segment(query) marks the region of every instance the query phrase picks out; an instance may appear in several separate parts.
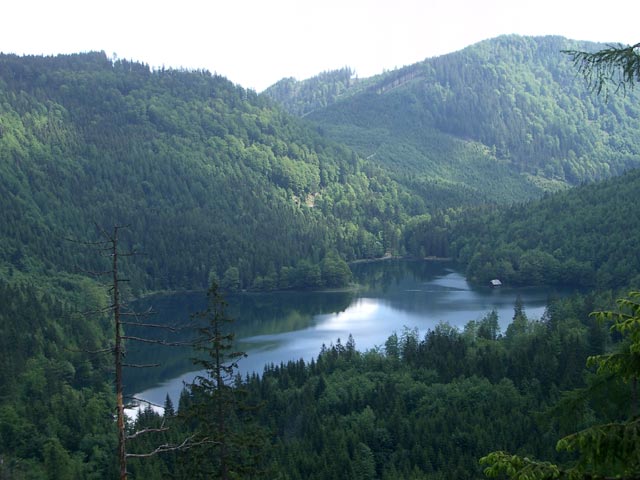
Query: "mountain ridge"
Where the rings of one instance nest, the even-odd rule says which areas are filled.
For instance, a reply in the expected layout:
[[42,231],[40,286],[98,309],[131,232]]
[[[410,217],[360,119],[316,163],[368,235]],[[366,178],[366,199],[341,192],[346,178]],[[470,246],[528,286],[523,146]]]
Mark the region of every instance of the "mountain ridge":
[[[517,188],[530,189],[532,197],[542,190],[550,190],[616,175],[640,163],[640,149],[632,132],[639,128],[638,93],[632,90],[626,97],[610,97],[605,101],[589,91],[585,82],[577,73],[566,50],[592,50],[603,46],[596,43],[575,41],[556,36],[534,37],[507,35],[479,42],[459,51],[436,57],[361,81],[326,107],[307,112],[305,118],[333,139],[347,144],[365,158],[377,151],[375,162],[386,167],[400,182],[403,171],[413,165],[422,179],[437,177],[455,179],[456,172],[446,168],[448,159],[456,156],[455,151],[476,143],[486,149],[485,162],[503,161],[510,172],[500,180],[524,175]],[[458,178],[458,182],[479,190],[487,179],[480,168],[471,172],[481,180],[475,182]],[[268,89],[265,93],[287,106],[287,101]],[[515,199],[498,188],[495,192],[510,202]],[[289,99],[300,106],[303,99]]]
[[212,278],[227,279],[237,288],[268,288],[318,284],[316,272],[325,256],[335,249],[345,261],[407,251],[404,227],[412,217],[474,205],[518,202],[573,185],[615,175],[640,163],[640,144],[632,133],[640,129],[637,91],[605,103],[589,92],[561,49],[586,45],[557,37],[504,36],[352,84],[349,67],[321,77],[328,82],[341,81],[344,87],[324,88],[336,100],[301,119],[290,116],[267,95],[259,95],[205,71],[153,70],[141,63],[109,60],[103,52],[38,58],[0,55],[0,189],[3,200],[0,256],[2,271],[41,272],[98,266],[89,254],[64,243],[63,238],[92,239],[94,225],[133,224],[129,246],[154,253],[132,265],[133,284],[139,289],[201,288]]
[[[289,277],[299,261],[307,260],[316,265],[336,247],[345,259],[378,254],[397,247],[398,239],[379,235],[380,230],[395,232],[403,215],[411,215],[424,207],[410,205],[416,200],[377,168],[368,166],[349,149],[321,137],[293,117],[274,107],[271,101],[209,72],[165,70],[152,72],[146,65],[125,61],[113,62],[100,53],[51,57],[0,56],[0,189],[3,193],[0,260],[20,271],[74,270],[74,265],[98,267],[87,252],[80,252],[62,239],[93,240],[94,222],[105,228],[115,224],[132,226],[131,236],[123,246],[154,253],[131,263],[132,283],[142,289],[205,287],[210,278],[222,278],[230,268],[239,272],[239,288],[250,288],[256,280],[270,278],[268,284],[285,286],[297,283]],[[295,200],[311,195],[316,199],[312,207]],[[404,191],[406,209],[397,195]]]

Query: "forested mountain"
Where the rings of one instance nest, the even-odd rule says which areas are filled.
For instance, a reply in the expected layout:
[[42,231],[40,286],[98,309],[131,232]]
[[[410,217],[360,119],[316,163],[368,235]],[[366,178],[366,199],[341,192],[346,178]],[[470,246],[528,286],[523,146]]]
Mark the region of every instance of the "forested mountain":
[[[111,301],[86,272],[105,270],[105,259],[92,243],[100,238],[99,228],[128,225],[121,235],[121,252],[135,250],[143,255],[124,257],[122,271],[134,296],[153,290],[202,289],[214,278],[226,289],[287,289],[343,286],[351,280],[346,260],[379,257],[387,253],[451,256],[467,266],[470,279],[481,282],[497,276],[512,284],[552,283],[617,288],[639,283],[640,219],[635,204],[640,185],[640,161],[638,92],[603,100],[588,92],[561,49],[598,47],[554,37],[536,38],[508,36],[358,82],[347,68],[301,83],[287,78],[260,96],[205,71],[153,70],[141,63],[109,59],[103,52],[40,58],[0,54],[0,351],[0,478],[102,479],[116,477],[111,364],[113,325],[106,315]],[[607,393],[593,389],[571,417],[549,410],[568,388],[594,386],[582,373],[586,356],[604,352],[614,340],[588,313],[611,305],[611,294],[588,294],[552,302],[543,319],[533,321],[516,305],[512,324],[501,336],[494,314],[468,324],[462,332],[443,323],[421,337],[414,331],[393,332],[384,347],[358,353],[353,340],[323,347],[317,360],[268,366],[263,377],[235,378],[227,387],[246,399],[249,408],[230,410],[228,431],[236,435],[233,453],[198,449],[130,463],[134,478],[199,478],[215,471],[220,456],[231,453],[241,468],[255,461],[254,478],[478,478],[478,457],[498,447],[558,459],[548,439],[583,426],[621,418],[628,399],[626,388],[616,377],[597,380]],[[204,416],[180,417],[169,407],[164,419],[149,409],[131,427],[159,429],[165,419],[179,436],[211,430],[212,402]],[[618,178],[545,196],[525,204],[496,207],[581,183],[620,174]],[[199,397],[186,389],[179,408],[197,414]],[[258,427],[247,431],[244,417],[251,417]],[[142,442],[131,448],[143,451],[152,445]]]
[[[604,46],[556,37],[503,36],[476,44],[454,53],[434,58],[359,82],[355,82],[332,104],[323,109],[312,108],[311,103],[317,94],[307,89],[314,84],[319,89],[331,88],[331,81],[323,82],[321,77],[304,82],[297,88],[289,87],[292,97],[282,102],[287,106],[295,105],[294,112],[306,111],[299,106],[307,101],[310,119],[329,137],[345,142],[365,157],[389,168],[397,179],[413,184],[434,181],[464,185],[483,197],[489,196],[498,200],[512,200],[535,194],[538,188],[549,190],[615,175],[640,163],[640,145],[635,134],[640,126],[640,97],[637,91],[601,98],[588,91],[583,78],[577,74],[569,55],[562,52],[567,49],[594,50]],[[266,93],[281,101],[280,96],[270,88]]]
[[125,261],[121,272],[134,295],[157,289],[204,288],[215,277],[227,288],[300,288],[343,285],[351,278],[345,259],[381,255],[399,245],[402,218],[424,211],[424,201],[391,181],[377,166],[370,167],[351,150],[324,139],[267,100],[206,72],[169,70],[151,71],[146,65],[124,61],[113,62],[102,53],[48,57],[0,56],[0,388],[0,478],[115,479],[116,430],[112,415],[114,403],[109,354],[113,328],[105,315],[84,313],[104,311],[110,304],[106,289],[98,289],[89,274],[108,269],[100,245],[91,244],[102,239],[99,230],[127,224],[120,237],[122,253],[132,250],[142,253]]
[[[541,191],[617,174],[638,163],[639,151],[633,132],[639,129],[637,91],[603,100],[588,92],[583,80],[577,76],[563,48],[594,47],[555,37],[536,38],[508,36],[482,42],[463,50],[365,80],[353,80],[350,68],[328,72],[306,82],[283,81],[260,96],[206,72],[154,71],[139,63],[111,60],[101,53],[47,57],[0,56],[0,189],[2,193],[0,258],[5,276],[12,272],[48,272],[97,267],[95,254],[66,239],[94,240],[95,225],[131,224],[126,246],[147,253],[130,262],[133,289],[204,287],[213,276],[233,288],[265,288],[320,285],[324,280],[318,274],[324,256],[334,251],[344,260],[382,255],[386,252],[416,251],[414,230],[426,213],[480,203],[510,202],[540,195]],[[313,110],[302,122],[281,111],[266,95],[280,99],[297,113]],[[336,143],[343,140],[358,153]]]
[[[466,266],[470,280],[485,284],[494,277],[511,284],[530,285],[540,284],[577,285],[602,289],[613,288],[640,287],[640,212],[637,206],[637,197],[640,190],[640,170],[634,170],[616,178],[591,185],[587,185],[549,195],[542,199],[504,209],[489,209],[468,211],[447,227],[440,226],[447,234],[448,253]],[[423,239],[427,242],[434,228],[425,228]]]
[[379,255],[397,248],[401,219],[423,211],[425,201],[393,182],[380,168],[368,165],[350,150],[324,139],[264,98],[204,71],[151,70],[145,65],[121,60],[113,62],[102,53],[48,57],[0,56],[0,258],[5,276],[12,272],[41,273],[97,267],[98,254],[66,240],[95,241],[96,226],[130,225],[122,246],[145,253],[132,259],[127,269],[134,289],[205,287],[213,276],[235,288],[317,286],[323,281],[317,273],[324,256],[337,249],[342,260]]
[[341,69],[322,73],[305,81],[298,81],[293,78],[285,78],[268,88],[264,93],[285,107],[287,111],[298,116],[304,116],[318,109],[326,107],[336,102],[342,96],[353,91],[357,79],[353,80],[354,71],[346,67]]

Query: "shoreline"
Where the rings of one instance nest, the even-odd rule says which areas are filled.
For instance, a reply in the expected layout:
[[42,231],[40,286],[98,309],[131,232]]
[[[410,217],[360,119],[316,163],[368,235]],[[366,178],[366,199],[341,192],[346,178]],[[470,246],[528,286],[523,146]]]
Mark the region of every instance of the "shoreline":
[[434,256],[418,257],[395,255],[389,255],[391,254],[381,257],[373,258],[359,259],[348,262],[349,265],[355,264],[368,263],[380,262],[392,260],[418,261],[435,262],[450,262],[454,260],[450,257],[440,257]]
[[[345,287],[329,288],[301,289],[283,289],[261,290],[244,289],[237,291],[220,291],[224,296],[231,296],[241,294],[259,294],[270,293],[293,292],[312,292],[329,293],[352,292],[358,291],[362,286],[356,283],[351,283]],[[369,263],[385,262],[394,260],[413,261],[438,262],[450,262],[454,260],[450,257],[439,257],[435,256],[417,257],[394,255],[389,254],[382,257],[358,259],[346,263],[349,265],[355,265]],[[139,300],[157,295],[169,295],[185,293],[206,293],[207,289],[177,289],[176,290],[164,289],[145,292],[138,296],[134,297],[134,300]]]

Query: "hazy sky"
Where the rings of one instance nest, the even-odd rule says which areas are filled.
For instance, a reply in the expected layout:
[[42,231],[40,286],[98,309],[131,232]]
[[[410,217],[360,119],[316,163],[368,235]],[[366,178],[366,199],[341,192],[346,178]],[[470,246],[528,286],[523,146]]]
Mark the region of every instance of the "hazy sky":
[[478,41],[504,34],[540,35],[555,34],[574,39],[608,42],[635,43],[640,41],[638,23],[640,4],[635,0],[608,2],[589,0],[242,0],[4,0],[0,13],[0,51],[5,53],[34,54],[76,53],[95,50],[146,63],[153,67],[203,68],[218,73],[243,86],[260,91],[284,77],[292,76],[301,80],[324,71],[350,65],[361,78],[462,48]]

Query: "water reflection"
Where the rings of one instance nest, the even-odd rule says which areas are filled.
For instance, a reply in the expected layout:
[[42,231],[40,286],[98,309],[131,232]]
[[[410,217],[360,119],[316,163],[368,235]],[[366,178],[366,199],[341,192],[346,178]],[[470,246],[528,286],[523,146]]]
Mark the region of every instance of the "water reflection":
[[[296,292],[250,293],[228,296],[228,313],[235,321],[233,325],[235,335],[239,342],[238,348],[254,354],[256,349],[266,350],[277,348],[283,341],[269,341],[269,336],[286,338],[314,326],[318,317],[329,312],[335,313],[345,311],[354,299],[355,293],[347,291],[330,292]],[[198,334],[190,319],[193,314],[206,309],[206,297],[203,291],[165,295],[161,294],[144,298],[131,307],[138,312],[152,310],[156,313],[153,318],[153,323],[175,326],[178,331],[139,329],[129,326],[127,333],[134,336],[146,337],[173,343],[188,343]],[[127,392],[138,392],[192,370],[194,351],[188,347],[169,347],[150,344],[129,343],[127,355],[128,363],[143,365],[158,363],[158,359],[162,359],[161,367],[151,369],[131,369],[126,373]],[[272,360],[278,362],[287,358],[274,355]],[[258,343],[251,338],[257,336],[264,336]],[[317,354],[320,344],[316,342],[314,348]],[[262,371],[262,363],[257,370]],[[295,352],[297,348],[290,347]]]
[[[401,332],[403,327],[418,328],[421,335],[442,321],[461,328],[471,320],[478,320],[495,308],[503,331],[511,320],[516,296],[521,295],[529,318],[539,318],[543,313],[549,295],[562,293],[540,288],[519,289],[507,288],[472,288],[461,274],[444,263],[385,261],[387,262],[358,264],[353,267],[354,276],[362,288],[356,292],[283,292],[267,294],[245,294],[229,297],[230,313],[236,320],[234,326],[239,349],[249,353],[240,363],[241,372],[261,372],[265,365],[300,359],[310,360],[318,354],[322,345],[335,343],[339,337],[344,344],[351,333],[359,351],[381,346],[392,332]],[[151,363],[153,359],[163,358],[163,367],[152,377],[149,372],[133,372],[126,378],[130,391],[143,391],[140,396],[161,404],[168,392],[175,403],[184,384],[192,381],[197,372],[190,372],[192,351],[167,352],[146,346],[131,353],[134,363]],[[167,323],[189,318],[190,314],[205,309],[204,293],[152,297],[141,302],[138,308],[151,306],[160,313],[159,321]]]

